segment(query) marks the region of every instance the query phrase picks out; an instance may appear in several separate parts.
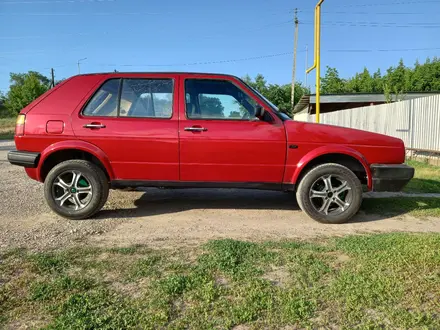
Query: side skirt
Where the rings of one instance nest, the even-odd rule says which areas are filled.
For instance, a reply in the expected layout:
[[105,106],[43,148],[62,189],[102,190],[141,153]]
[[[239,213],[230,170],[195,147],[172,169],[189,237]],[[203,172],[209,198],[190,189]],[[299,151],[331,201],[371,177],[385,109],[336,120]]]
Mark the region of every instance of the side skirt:
[[286,183],[282,184],[278,183],[240,182],[201,182],[179,181],[154,181],[140,180],[142,181],[134,180],[113,180],[111,183],[111,188],[114,189],[137,188],[144,187],[173,188],[219,188],[254,189],[262,190],[283,191],[295,191],[295,185]]

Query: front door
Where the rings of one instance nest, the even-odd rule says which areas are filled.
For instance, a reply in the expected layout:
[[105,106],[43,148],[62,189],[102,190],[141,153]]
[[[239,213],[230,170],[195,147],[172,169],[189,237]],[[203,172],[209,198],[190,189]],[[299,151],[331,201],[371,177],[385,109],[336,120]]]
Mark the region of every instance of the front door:
[[238,81],[213,79],[208,76],[195,79],[188,76],[181,81],[181,99],[179,128],[180,140],[180,179],[184,181],[197,182],[246,183],[282,183],[286,153],[286,138],[283,123],[277,118],[273,118],[272,122],[262,121],[255,117],[255,111],[258,99],[254,96]]
[[73,129],[78,139],[86,141],[99,147],[109,157],[116,179],[128,180],[175,181],[179,180],[179,171],[177,95],[174,91],[177,84],[177,76],[155,75],[141,75],[131,74],[118,78],[105,81],[83,109],[73,116]]

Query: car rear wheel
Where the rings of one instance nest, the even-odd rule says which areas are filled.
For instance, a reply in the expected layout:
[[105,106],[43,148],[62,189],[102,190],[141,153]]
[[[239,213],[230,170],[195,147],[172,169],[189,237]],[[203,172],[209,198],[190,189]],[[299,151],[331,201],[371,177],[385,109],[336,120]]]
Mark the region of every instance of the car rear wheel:
[[62,216],[69,219],[85,219],[91,217],[103,207],[108,197],[109,189],[109,184],[106,176],[102,170],[93,163],[83,160],[69,160],[56,165],[49,173],[46,178],[44,185],[44,189],[46,201],[53,211]]
[[346,167],[338,164],[324,164],[316,167],[307,172],[300,182],[296,195],[299,206],[306,214],[315,220],[323,223],[336,224],[344,223],[348,221],[358,212],[362,202],[362,187],[361,183],[354,173]]

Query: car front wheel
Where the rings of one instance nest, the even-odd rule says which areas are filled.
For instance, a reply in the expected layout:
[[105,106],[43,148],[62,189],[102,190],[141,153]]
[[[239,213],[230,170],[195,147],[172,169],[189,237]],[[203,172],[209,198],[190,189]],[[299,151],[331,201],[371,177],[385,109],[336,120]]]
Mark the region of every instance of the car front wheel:
[[299,206],[306,214],[315,220],[323,223],[336,224],[344,223],[348,221],[358,212],[362,202],[362,187],[361,183],[354,173],[346,167],[338,164],[324,164],[316,167],[307,172],[299,184],[296,195]]
[[85,219],[91,217],[103,207],[108,197],[109,189],[109,184],[106,176],[102,170],[93,163],[83,160],[69,160],[56,165],[49,173],[46,178],[44,185],[45,198],[48,204],[53,211],[62,216],[69,219]]

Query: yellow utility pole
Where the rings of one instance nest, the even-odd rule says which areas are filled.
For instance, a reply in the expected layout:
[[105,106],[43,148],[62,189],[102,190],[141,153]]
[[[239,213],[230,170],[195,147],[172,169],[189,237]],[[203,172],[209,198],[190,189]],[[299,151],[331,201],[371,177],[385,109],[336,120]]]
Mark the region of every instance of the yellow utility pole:
[[294,22],[295,26],[294,33],[294,45],[293,66],[292,75],[291,96],[291,114],[293,115],[294,104],[295,94],[295,89],[296,69],[297,50],[298,36],[298,27],[299,21],[297,16],[298,10],[299,9],[295,8]]
[[306,71],[307,74],[311,72],[312,70],[316,68],[316,122],[319,123],[320,121],[320,66],[321,68],[320,58],[321,24],[321,6],[324,0],[319,0],[319,1],[315,8],[315,18],[314,41],[314,62],[313,66]]

